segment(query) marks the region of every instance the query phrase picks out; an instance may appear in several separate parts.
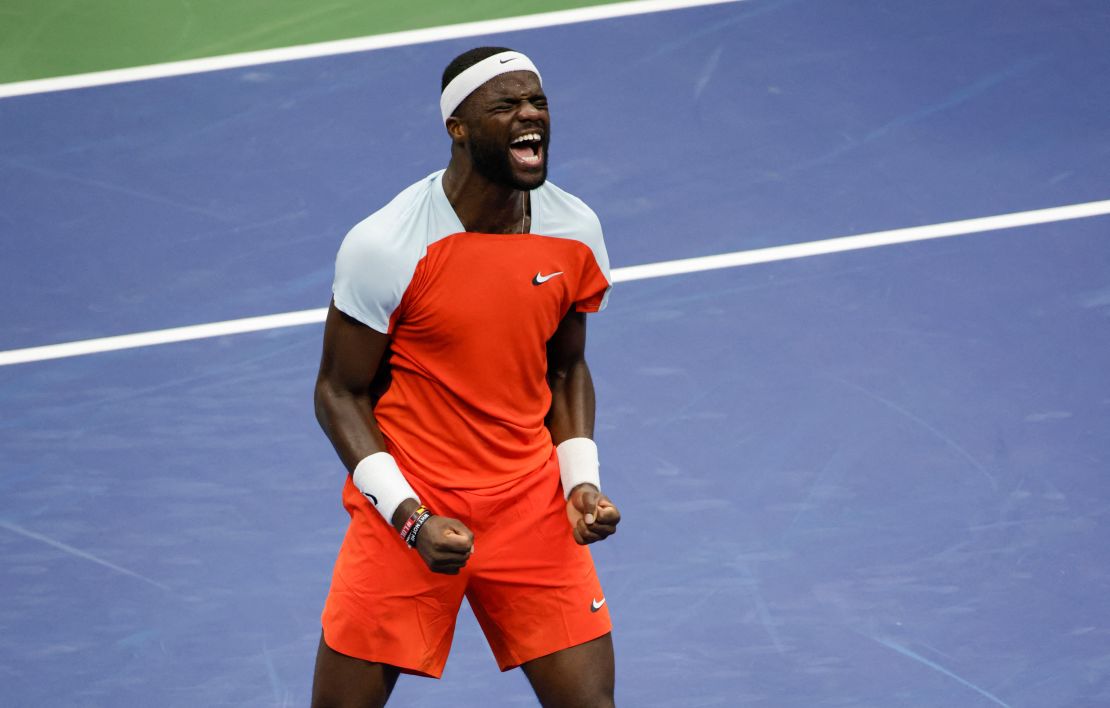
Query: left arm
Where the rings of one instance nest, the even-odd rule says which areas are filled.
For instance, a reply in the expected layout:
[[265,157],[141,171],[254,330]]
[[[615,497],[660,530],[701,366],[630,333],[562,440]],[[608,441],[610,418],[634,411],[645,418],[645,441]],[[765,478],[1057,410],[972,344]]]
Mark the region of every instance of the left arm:
[[[548,370],[547,379],[552,396],[552,404],[545,421],[556,446],[575,438],[593,439],[595,407],[594,387],[585,358],[586,326],[586,314],[575,312],[573,308],[565,316],[547,345]],[[581,545],[601,540],[614,533],[621,514],[616,506],[591,483],[582,483],[569,490],[567,509],[573,528],[574,539]]]
[[593,383],[585,358],[586,326],[586,315],[572,310],[564,318],[547,345],[548,370],[547,379],[552,396],[552,404],[545,421],[555,445],[576,437],[593,438],[595,408],[595,397]]

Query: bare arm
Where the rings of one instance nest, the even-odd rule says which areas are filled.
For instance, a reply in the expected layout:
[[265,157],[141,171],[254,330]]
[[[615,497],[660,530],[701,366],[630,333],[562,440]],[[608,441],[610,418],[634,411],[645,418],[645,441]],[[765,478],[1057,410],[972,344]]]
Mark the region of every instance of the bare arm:
[[[389,336],[366,326],[337,309],[333,301],[326,317],[322,357],[314,394],[316,418],[349,472],[365,457],[378,452],[386,452],[386,445],[373,413],[375,386],[389,343]],[[418,537],[417,550],[432,571],[456,575],[465,564],[473,548],[473,535],[460,521],[441,516],[434,516],[426,522]],[[417,499],[407,499],[396,509],[390,521],[398,532],[418,505]]]
[[[564,317],[547,346],[548,368],[547,379],[552,395],[552,405],[545,422],[556,445],[572,438],[583,437],[592,439],[595,419],[595,394],[592,380],[585,356],[586,332],[586,315],[572,310]],[[614,533],[621,514],[616,506],[591,483],[582,483],[569,490],[567,509],[576,542],[586,544],[601,540]]]
[[372,413],[372,386],[389,344],[389,337],[362,324],[340,311],[332,302],[326,318],[322,356],[314,396],[316,418],[349,472],[365,457],[376,452],[386,452],[385,442]]
[[548,368],[547,379],[552,395],[552,405],[545,422],[556,445],[570,438],[579,437],[593,438],[595,399],[593,383],[585,357],[586,329],[586,315],[572,310],[563,319],[547,346]]

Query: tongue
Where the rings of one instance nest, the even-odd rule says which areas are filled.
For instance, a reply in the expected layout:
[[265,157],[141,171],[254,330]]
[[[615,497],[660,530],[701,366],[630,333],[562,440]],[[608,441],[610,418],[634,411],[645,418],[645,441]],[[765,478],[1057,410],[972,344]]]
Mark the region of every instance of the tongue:
[[510,148],[513,155],[519,160],[526,163],[535,162],[538,158],[536,151],[531,145],[517,145]]

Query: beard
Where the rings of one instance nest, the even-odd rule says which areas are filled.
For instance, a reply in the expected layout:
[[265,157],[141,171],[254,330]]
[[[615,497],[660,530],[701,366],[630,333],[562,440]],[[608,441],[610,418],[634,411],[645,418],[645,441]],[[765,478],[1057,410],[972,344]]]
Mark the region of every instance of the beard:
[[467,150],[472,164],[477,172],[491,182],[508,186],[518,190],[529,191],[542,185],[547,179],[548,137],[546,134],[543,143],[542,172],[519,175],[514,171],[512,161],[508,147],[501,143],[475,137],[467,143]]

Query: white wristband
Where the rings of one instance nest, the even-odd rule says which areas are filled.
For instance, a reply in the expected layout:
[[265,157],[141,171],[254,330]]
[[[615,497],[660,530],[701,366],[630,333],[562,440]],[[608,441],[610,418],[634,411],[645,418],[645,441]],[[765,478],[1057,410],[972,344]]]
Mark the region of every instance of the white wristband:
[[560,467],[560,476],[565,498],[569,497],[570,492],[579,484],[589,483],[600,489],[599,464],[597,447],[593,440],[583,437],[569,439],[556,446],[556,450]]
[[399,469],[393,456],[385,452],[379,452],[370,455],[359,462],[352,474],[352,481],[356,487],[372,504],[388,523],[392,525],[392,516],[400,504],[408,499],[419,499]]

